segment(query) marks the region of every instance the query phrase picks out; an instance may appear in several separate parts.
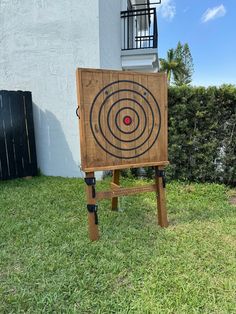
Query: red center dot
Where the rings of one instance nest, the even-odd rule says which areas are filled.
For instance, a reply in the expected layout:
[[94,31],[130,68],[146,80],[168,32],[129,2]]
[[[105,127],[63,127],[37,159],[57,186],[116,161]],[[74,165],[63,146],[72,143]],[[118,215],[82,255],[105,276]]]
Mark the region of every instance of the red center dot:
[[129,125],[132,123],[132,120],[130,116],[125,116],[123,120],[124,124],[128,126]]

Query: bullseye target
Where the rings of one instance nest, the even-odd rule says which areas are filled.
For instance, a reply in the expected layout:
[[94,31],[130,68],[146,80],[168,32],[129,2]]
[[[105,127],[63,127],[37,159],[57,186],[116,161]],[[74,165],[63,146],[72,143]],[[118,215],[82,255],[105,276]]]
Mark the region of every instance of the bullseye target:
[[167,88],[166,77],[164,73],[148,74],[140,74],[129,72],[85,69],[79,69],[77,72],[77,83],[79,106],[80,143],[81,151],[82,168],[84,171],[109,169],[126,168],[130,166],[135,166],[163,164],[168,163],[167,158]]
[[[99,91],[94,100],[90,112],[90,126],[94,137],[98,145],[107,153],[117,158],[128,159],[136,158],[146,153],[154,144],[158,138],[161,126],[161,115],[159,106],[157,101],[149,90],[141,84],[137,82],[128,80],[121,80],[109,84]],[[125,83],[125,88],[120,88],[122,83]],[[117,94],[119,99],[114,101]],[[129,97],[125,97],[128,92]]]

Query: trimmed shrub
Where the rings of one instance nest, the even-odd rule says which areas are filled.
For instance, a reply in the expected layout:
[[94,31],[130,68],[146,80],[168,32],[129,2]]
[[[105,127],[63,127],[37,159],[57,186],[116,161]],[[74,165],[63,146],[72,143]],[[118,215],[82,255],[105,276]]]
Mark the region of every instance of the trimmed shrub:
[[201,87],[169,87],[169,155],[170,165],[167,170],[168,178],[192,181],[207,182],[220,182],[232,185],[236,185],[236,87],[229,85],[224,85],[220,87],[211,87],[207,88]]

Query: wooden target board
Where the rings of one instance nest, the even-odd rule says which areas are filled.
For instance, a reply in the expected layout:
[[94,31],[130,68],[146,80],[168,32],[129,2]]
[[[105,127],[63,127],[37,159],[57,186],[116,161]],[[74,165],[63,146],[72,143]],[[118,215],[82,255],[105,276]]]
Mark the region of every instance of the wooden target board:
[[[165,198],[165,177],[164,166],[168,164],[167,147],[167,82],[166,75],[162,73],[151,74],[117,71],[86,69],[77,69],[77,80],[78,102],[77,114],[79,118],[80,133],[81,163],[82,169],[85,173],[85,177],[87,201],[89,237],[93,241],[99,239],[98,220],[98,210],[97,201],[110,198],[112,210],[118,210],[118,197],[147,192],[156,192],[157,198],[157,210],[158,224],[162,227],[167,227],[168,223]],[[120,186],[120,168],[144,167],[145,166],[154,166],[154,184],[129,188]],[[107,191],[96,191],[96,180],[94,172],[100,170],[113,170],[111,189]]]
[[89,69],[77,69],[78,111],[80,130],[81,164],[83,171],[87,172],[101,170],[107,170],[137,167],[164,165],[168,164],[167,145],[167,82],[165,73],[146,74],[120,71],[99,70]]

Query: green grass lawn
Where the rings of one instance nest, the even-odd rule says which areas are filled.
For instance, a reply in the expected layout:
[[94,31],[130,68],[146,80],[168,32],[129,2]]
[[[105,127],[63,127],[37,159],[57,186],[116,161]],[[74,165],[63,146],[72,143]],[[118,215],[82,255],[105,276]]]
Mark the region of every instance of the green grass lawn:
[[[99,216],[101,236],[100,241],[91,243],[87,235],[87,216],[83,180],[43,177],[31,179],[0,182],[0,313],[156,313],[188,314],[199,313],[236,313],[236,207],[228,203],[228,191],[224,186],[213,184],[194,184],[188,185],[174,182],[167,185],[167,196],[170,225],[168,229],[160,229],[156,223],[156,202],[154,193],[150,193],[121,199],[120,205],[124,210],[117,212],[110,212],[110,201],[99,202]],[[97,184],[99,189],[109,188],[109,179]],[[135,183],[126,179],[122,184],[130,185]],[[143,184],[140,179],[136,184]]]

